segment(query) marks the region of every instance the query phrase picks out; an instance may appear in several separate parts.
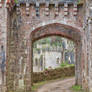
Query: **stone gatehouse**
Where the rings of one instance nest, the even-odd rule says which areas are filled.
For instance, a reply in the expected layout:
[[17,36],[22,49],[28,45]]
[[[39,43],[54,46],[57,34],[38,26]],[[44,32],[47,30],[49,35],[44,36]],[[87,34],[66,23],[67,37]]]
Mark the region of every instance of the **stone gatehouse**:
[[[49,0],[22,0],[18,0],[18,2],[14,3],[14,0],[0,0],[0,47],[4,46],[6,58],[6,92],[19,92],[20,89],[23,92],[31,92],[32,76],[33,69],[32,71],[33,64],[32,60],[33,50],[33,43],[37,40],[46,37],[54,35],[61,36],[69,39],[75,42],[76,46],[76,66],[75,70],[76,84],[81,85],[88,92],[92,92],[92,36],[91,38],[92,32],[92,1],[90,0],[84,0],[84,3],[77,3],[77,0],[63,0],[65,1],[59,0],[53,0],[55,1]],[[19,62],[22,61],[23,65],[22,69],[26,68],[22,74],[19,73]],[[24,83],[23,88],[20,87],[20,81]]]

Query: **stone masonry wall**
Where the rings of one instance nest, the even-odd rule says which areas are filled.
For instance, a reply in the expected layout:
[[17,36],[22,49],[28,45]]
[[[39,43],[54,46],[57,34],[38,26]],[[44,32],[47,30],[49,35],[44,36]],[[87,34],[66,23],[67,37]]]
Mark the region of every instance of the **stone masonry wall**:
[[[76,83],[80,84],[88,92],[92,92],[92,61],[91,63],[92,57],[92,31],[91,33],[92,29],[92,1],[90,0],[85,0],[85,2],[84,9],[80,4],[78,7],[77,14],[76,16],[76,11],[74,14],[74,7],[73,5],[69,5],[67,8],[67,5],[58,5],[57,7],[57,3],[54,7],[54,5],[43,5],[36,4],[36,6],[34,5],[23,4],[15,6],[12,11],[10,8],[8,9],[7,10],[4,4],[3,4],[1,9],[0,7],[0,54],[1,52],[1,46],[4,46],[4,50],[6,55],[6,61],[7,59],[6,66],[7,64],[6,78],[7,92],[12,92],[10,91],[17,92],[21,92],[19,91],[25,92],[29,92],[31,91],[32,79],[33,75],[32,77],[32,45],[34,41],[43,38],[41,37],[49,36],[54,33],[54,35],[58,35],[63,36],[69,38],[73,38],[74,42],[77,38],[76,53],[76,61],[77,59],[75,70],[77,71],[75,72],[76,78]],[[75,28],[77,31],[71,29]],[[84,16],[84,20],[83,18],[83,14],[85,14]],[[79,31],[80,35],[77,34]],[[60,31],[60,30],[64,30],[65,31]],[[22,82],[22,87],[21,85]],[[82,36],[81,34],[82,32]],[[74,37],[75,35],[75,39]],[[1,62],[1,58],[0,60]]]
[[[64,14],[64,6],[58,6],[59,8],[59,13],[56,17],[55,12],[55,7],[52,5],[49,6],[49,15],[46,15],[45,8],[46,8],[45,5],[40,5],[39,11],[39,15],[41,16],[36,16],[36,8],[34,5],[30,5],[29,8],[29,15],[30,16],[26,15],[26,6],[22,4],[20,6],[16,7],[18,11],[15,10],[15,7],[12,13],[10,13],[10,18],[8,18],[10,24],[8,30],[8,48],[7,61],[8,59],[7,68],[7,92],[11,92],[11,91],[15,92],[19,92],[20,90],[23,92],[30,92],[31,88],[32,80],[32,45],[31,40],[34,39],[34,41],[37,36],[38,38],[37,34],[40,37],[45,34],[46,36],[52,33],[51,30],[54,32],[54,35],[58,33],[59,34],[65,35],[65,37],[72,38],[72,40],[74,40],[78,42],[80,38],[78,34],[78,36],[74,35],[76,34],[79,29],[81,33],[82,31],[82,21],[83,23],[82,10],[83,12],[82,6],[78,6],[78,12],[77,16],[74,16],[73,7],[73,5],[69,5],[68,10],[68,14],[66,17]],[[33,38],[32,36],[30,37],[32,31],[34,35]],[[75,31],[74,33],[72,28],[74,28],[76,29],[76,33]],[[50,24],[52,24],[51,27],[52,25],[53,30],[51,29]],[[36,35],[34,31],[34,30],[37,30]],[[22,88],[21,86],[21,82],[23,83]],[[80,56],[81,53],[77,55],[78,56]],[[78,76],[82,75],[78,72],[79,73]],[[80,47],[78,51],[80,50],[81,49]],[[53,24],[56,23],[55,26]],[[38,28],[43,27],[40,29]],[[60,30],[61,30],[63,31],[60,32]],[[80,61],[80,59],[77,60]],[[79,62],[78,65],[80,65]],[[81,68],[80,66],[79,70]],[[79,77],[77,78],[80,79]],[[79,82],[81,83],[80,80]],[[57,29],[58,31],[56,31]],[[44,30],[44,34],[43,32]],[[46,26],[47,25],[49,26]],[[65,25],[67,26],[64,26]],[[48,31],[49,30],[51,31]],[[68,31],[65,31],[66,30]],[[51,33],[48,33],[49,32]],[[75,39],[74,37],[75,36]],[[20,71],[21,70],[23,71]]]
[[[10,14],[10,18],[8,19],[10,24],[8,29],[6,29],[8,27],[5,27],[7,22],[6,21],[6,9],[4,8],[0,9],[0,35],[3,35],[1,36],[0,37],[0,45],[4,45],[5,51],[6,49],[6,30],[8,31],[8,45],[7,54],[8,58],[7,69],[7,92],[12,92],[10,91],[17,92],[20,90],[23,92],[30,92],[31,88],[32,80],[32,67],[29,66],[32,66],[32,39],[36,40],[38,40],[34,38],[38,37],[38,33],[42,39],[42,35],[50,34],[46,31],[45,34],[42,30],[46,30],[46,24],[47,25],[49,25],[55,23],[61,24],[75,28],[76,28],[82,32],[82,36],[81,43],[76,46],[76,56],[80,57],[81,58],[76,58],[77,60],[82,62],[76,62],[76,66],[77,64],[79,66],[77,67],[74,68],[78,70],[75,75],[77,76],[76,81],[80,83],[85,90],[87,90],[87,92],[92,92],[92,49],[92,1],[90,0],[85,0],[85,3],[84,8],[82,6],[78,6],[78,12],[77,16],[74,16],[73,7],[73,5],[69,5],[67,9],[67,5],[66,4],[64,8],[63,4],[61,7],[59,4],[58,8],[56,8],[52,5],[49,6],[49,9],[48,7],[48,3],[47,6],[43,5],[40,5],[40,8],[38,3],[35,7],[35,5],[24,5],[26,4],[17,5],[17,12],[14,7],[14,11]],[[35,35],[35,32],[32,34],[34,34],[33,38],[32,36],[30,37],[31,32],[36,31],[37,33]],[[22,66],[21,69],[24,71],[20,72],[20,67],[20,66]],[[39,32],[37,32],[38,31],[41,26],[41,31]],[[23,83],[22,88],[20,84],[20,83],[22,82]],[[82,76],[83,77],[79,78],[81,74]],[[84,16],[84,20],[83,18],[83,14],[85,14]],[[55,27],[56,30],[59,27]],[[70,35],[72,32],[74,31],[70,31]],[[50,26],[49,29],[50,30],[51,30]],[[67,37],[66,34],[65,37]],[[78,67],[80,66],[81,64],[81,67]],[[80,46],[79,48],[77,47]]]
[[[7,9],[5,8],[5,4],[2,5],[2,7],[0,7],[0,65],[2,61],[2,59],[5,59],[6,62],[6,52],[7,52]],[[1,47],[3,46],[3,51],[5,52],[4,54],[5,54],[5,57],[2,57],[1,54],[2,53]],[[5,78],[4,85],[6,85],[6,76],[4,78]],[[0,67],[1,68],[1,67]],[[0,69],[1,70],[1,69]],[[6,71],[6,70],[5,71]],[[1,72],[1,71],[0,71]],[[0,77],[1,77],[1,76]]]
[[[3,4],[2,8],[0,8],[0,54],[1,52],[1,46],[3,45],[6,52],[7,37],[7,10]],[[0,61],[1,61],[1,60],[0,59]]]
[[[88,91],[91,92],[92,92],[92,1],[90,0],[85,0],[85,4],[84,8],[85,6],[84,15],[85,13],[84,18],[84,28],[85,38],[86,48],[87,56],[86,54],[87,57],[85,63],[85,69],[87,70],[84,74],[85,77],[86,75],[85,80],[86,82],[87,80],[88,84],[86,83],[88,86]],[[85,84],[84,87],[86,86]]]
[[40,81],[45,81],[52,80],[60,78],[71,77],[75,75],[75,69],[73,65],[72,67],[60,68],[55,69],[45,70],[44,72],[40,72],[36,73],[38,72],[33,73],[33,83],[42,82]]

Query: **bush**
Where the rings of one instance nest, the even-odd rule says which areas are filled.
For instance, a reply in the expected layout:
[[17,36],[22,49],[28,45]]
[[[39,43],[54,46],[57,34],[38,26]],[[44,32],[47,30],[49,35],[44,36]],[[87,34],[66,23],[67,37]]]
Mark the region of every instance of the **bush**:
[[82,87],[78,85],[74,85],[73,87],[72,85],[72,90],[74,90],[76,92],[77,90],[77,92],[81,91],[82,92]]
[[66,62],[64,62],[59,66],[64,67],[68,65],[68,63]]

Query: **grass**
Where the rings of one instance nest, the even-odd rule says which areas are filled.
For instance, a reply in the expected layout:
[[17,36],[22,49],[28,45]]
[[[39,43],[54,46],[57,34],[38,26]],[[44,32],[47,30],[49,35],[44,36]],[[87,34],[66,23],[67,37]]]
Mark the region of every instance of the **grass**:
[[73,92],[83,92],[82,87],[78,85],[73,85],[71,89]]
[[35,91],[41,86],[47,83],[47,81],[41,81],[43,82],[34,83],[32,87],[32,91],[34,92]]
[[59,66],[61,66],[61,68],[74,66],[74,64],[69,64],[66,62],[64,63],[63,63]]
[[[59,68],[58,66],[56,69],[61,68],[72,67],[76,65],[72,64],[69,64],[67,62],[63,63],[62,63]],[[45,71],[49,69],[47,68],[45,68]]]

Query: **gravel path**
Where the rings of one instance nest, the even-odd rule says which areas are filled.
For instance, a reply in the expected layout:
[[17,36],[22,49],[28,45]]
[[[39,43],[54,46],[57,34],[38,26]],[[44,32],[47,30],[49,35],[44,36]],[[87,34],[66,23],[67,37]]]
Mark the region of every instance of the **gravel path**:
[[73,84],[74,86],[75,80],[74,78],[68,78],[70,79],[58,80],[54,82],[48,83],[44,85],[37,90],[37,92],[71,92],[71,90],[69,90],[70,86],[71,88]]

